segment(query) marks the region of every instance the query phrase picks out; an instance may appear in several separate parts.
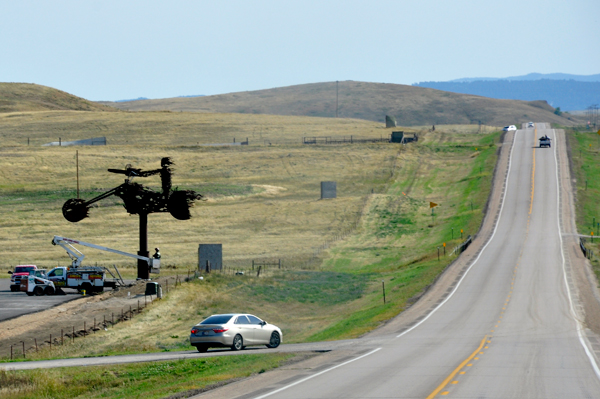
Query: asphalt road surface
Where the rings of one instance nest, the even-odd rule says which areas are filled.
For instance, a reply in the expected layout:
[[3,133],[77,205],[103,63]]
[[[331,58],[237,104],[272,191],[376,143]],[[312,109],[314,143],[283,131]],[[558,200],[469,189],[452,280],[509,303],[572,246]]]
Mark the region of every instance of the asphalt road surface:
[[[558,181],[556,133],[545,125],[539,123],[536,128],[516,131],[511,147],[511,157],[503,204],[493,234],[458,282],[450,288],[448,296],[410,328],[372,340],[357,340],[320,346],[326,350],[360,345],[359,353],[309,371],[300,370],[298,375],[260,388],[250,381],[204,393],[199,397],[274,398],[296,399],[337,398],[532,398],[555,399],[574,398],[600,398],[600,370],[593,349],[585,337],[581,323],[577,321],[570,285],[571,278],[566,265],[559,220]],[[545,134],[552,138],[552,148],[537,149],[537,138]],[[268,372],[256,378],[269,378]],[[193,356],[189,352],[178,356]]]
[[[289,383],[245,395],[249,398],[430,398],[437,397],[460,398],[600,398],[600,371],[593,353],[582,336],[581,326],[576,322],[568,284],[559,223],[558,174],[555,150],[557,142],[555,132],[541,123],[536,129],[519,130],[515,135],[506,190],[502,209],[494,234],[450,296],[417,324],[360,356]],[[553,148],[537,149],[537,138],[545,134],[552,138]]]
[[44,296],[39,297],[35,296],[29,296],[22,292],[10,292],[10,279],[0,279],[0,321],[6,320],[26,314],[38,312],[68,301],[82,297],[74,292],[66,295]]

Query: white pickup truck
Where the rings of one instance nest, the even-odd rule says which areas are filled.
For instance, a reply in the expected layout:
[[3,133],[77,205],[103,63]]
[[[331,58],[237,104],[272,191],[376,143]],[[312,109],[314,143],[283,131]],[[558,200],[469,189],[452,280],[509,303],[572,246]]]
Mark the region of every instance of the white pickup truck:
[[61,288],[69,288],[81,291],[85,290],[87,293],[102,292],[105,287],[115,288],[119,281],[115,279],[106,279],[106,273],[105,268],[93,266],[82,266],[77,268],[61,267],[57,267],[51,270],[47,274],[46,279],[53,283],[57,290]]

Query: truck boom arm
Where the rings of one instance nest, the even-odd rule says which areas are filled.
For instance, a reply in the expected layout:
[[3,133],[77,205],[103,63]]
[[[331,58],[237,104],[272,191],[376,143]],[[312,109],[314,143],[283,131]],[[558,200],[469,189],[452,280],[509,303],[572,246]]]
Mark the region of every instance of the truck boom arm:
[[149,266],[153,267],[153,259],[134,254],[129,253],[94,244],[59,236],[54,236],[52,243],[54,245],[59,245],[65,249],[71,258],[73,267],[80,267],[85,255],[71,244],[76,244],[86,246],[92,248],[138,259],[146,261]]

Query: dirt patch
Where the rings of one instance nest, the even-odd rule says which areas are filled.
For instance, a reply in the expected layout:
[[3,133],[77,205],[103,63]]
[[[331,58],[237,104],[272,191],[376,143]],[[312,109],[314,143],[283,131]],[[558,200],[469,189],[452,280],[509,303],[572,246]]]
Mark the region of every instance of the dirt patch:
[[[0,322],[0,357],[10,356],[10,345],[22,357],[22,342],[25,342],[26,351],[34,351],[37,340],[38,348],[48,344],[51,336],[54,344],[61,343],[61,331],[65,339],[72,338],[74,330],[77,337],[91,334],[114,323],[132,318],[157,297],[144,295],[146,285],[146,281],[138,281],[130,286],[108,291],[98,295],[82,297],[40,312],[29,314],[10,320]],[[165,292],[175,286],[176,277],[161,277],[153,281],[160,283]],[[44,296],[38,299],[43,300]]]
[[256,188],[262,189],[263,191],[255,194],[245,195],[237,195],[227,196],[216,198],[207,198],[205,202],[220,202],[226,200],[232,200],[244,197],[253,196],[271,196],[278,195],[280,192],[288,190],[286,188],[278,186],[266,185],[261,185],[253,184],[252,186]]

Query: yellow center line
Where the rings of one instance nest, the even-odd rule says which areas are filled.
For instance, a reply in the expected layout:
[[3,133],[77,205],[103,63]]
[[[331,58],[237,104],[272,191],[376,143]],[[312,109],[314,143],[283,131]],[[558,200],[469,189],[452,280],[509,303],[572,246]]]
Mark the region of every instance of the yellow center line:
[[[488,335],[486,335],[481,342],[478,348],[453,371],[426,399],[432,399],[441,393],[441,395],[448,395],[449,391],[440,392],[450,383],[455,384],[459,382],[452,379],[460,372],[461,375],[466,373],[460,369],[473,366],[468,361],[475,360],[479,360],[479,357],[474,357],[479,354],[484,354],[480,352],[486,343],[491,343],[488,339]],[[529,214],[527,222],[527,235],[529,232],[529,227],[533,206],[535,187],[535,169],[536,165],[535,158],[535,146],[537,139],[537,127],[536,125],[534,132],[533,163],[532,165],[531,186],[531,193]],[[513,288],[517,269],[523,253],[523,248],[515,267],[511,284],[511,289],[502,310],[505,310],[508,303],[513,292]],[[501,324],[501,319],[496,322]],[[496,323],[495,328],[499,327]],[[487,345],[484,349],[488,349]],[[502,315],[505,312],[501,312]]]
[[536,164],[535,159],[535,147],[537,135],[537,127],[535,127],[534,132],[534,137],[533,158],[532,176],[531,191],[531,197],[529,213],[531,215],[532,211],[534,195],[535,181],[535,168]]
[[438,386],[426,399],[431,399],[435,397],[454,377],[465,365],[474,358],[483,347],[489,335],[486,335],[482,340],[478,348],[466,359]]

